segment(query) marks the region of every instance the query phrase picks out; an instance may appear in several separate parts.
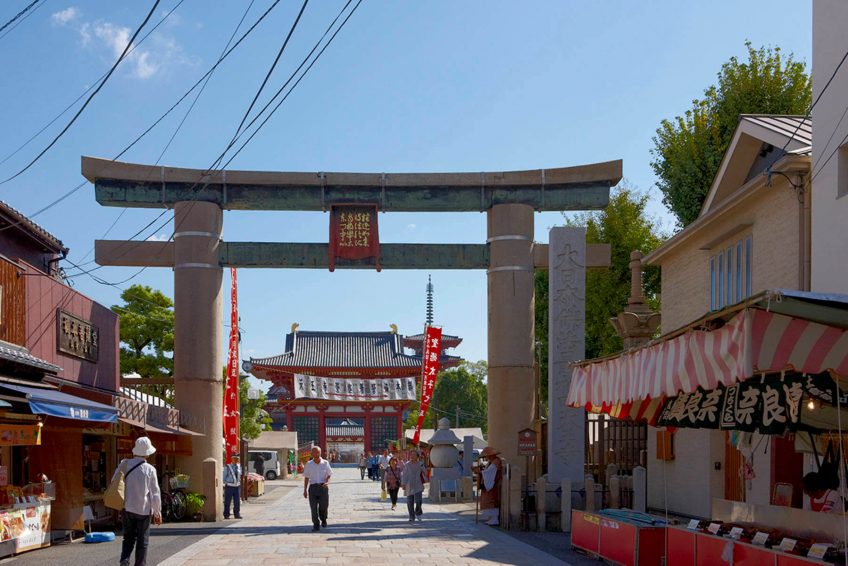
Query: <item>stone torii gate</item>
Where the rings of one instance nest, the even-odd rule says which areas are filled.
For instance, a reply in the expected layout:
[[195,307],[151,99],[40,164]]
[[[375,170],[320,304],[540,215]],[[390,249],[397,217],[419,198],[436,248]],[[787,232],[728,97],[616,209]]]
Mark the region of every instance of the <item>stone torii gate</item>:
[[[222,458],[222,308],[223,268],[328,268],[329,256],[328,243],[223,242],[223,210],[327,211],[331,205],[348,204],[376,205],[382,212],[487,212],[487,242],[483,244],[380,244],[380,264],[383,269],[487,269],[488,295],[488,423],[490,444],[499,448],[506,460],[520,467],[524,459],[518,457],[517,432],[530,426],[534,412],[534,269],[548,267],[548,246],[534,243],[534,211],[600,210],[608,205],[609,189],[622,178],[621,160],[575,167],[509,172],[392,174],[213,171],[143,165],[82,157],[82,174],[95,185],[96,200],[103,206],[175,209],[173,242],[97,240],[94,254],[98,265],[168,267],[174,270],[175,335],[174,374],[176,406],[205,436],[193,438],[193,454],[180,464],[194,478],[202,478],[202,461]],[[609,246],[585,246],[585,267],[609,265]],[[210,507],[207,514],[219,516],[220,487],[211,488],[203,482]],[[374,265],[336,265],[340,268],[368,268]]]

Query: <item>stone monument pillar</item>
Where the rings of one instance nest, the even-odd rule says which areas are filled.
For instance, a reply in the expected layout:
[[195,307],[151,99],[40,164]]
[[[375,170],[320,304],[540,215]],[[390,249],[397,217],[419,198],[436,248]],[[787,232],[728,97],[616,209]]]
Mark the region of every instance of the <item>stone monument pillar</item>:
[[[489,444],[500,450],[503,458],[512,465],[513,473],[518,477],[524,474],[524,458],[518,456],[518,432],[531,426],[534,409],[534,267],[533,256],[534,212],[531,206],[519,204],[494,205],[487,213],[490,260],[487,276],[488,288],[488,420]],[[510,499],[509,514],[512,521],[516,521],[520,513],[520,498]]]
[[573,371],[569,364],[585,357],[585,276],[586,254],[585,229],[577,227],[554,227],[549,232],[549,339],[548,423],[548,482],[559,484],[565,478],[579,485],[584,479],[585,443],[585,410],[565,406]]
[[[174,348],[174,377],[176,406],[185,417],[185,423],[205,436],[192,436],[192,456],[179,458],[179,468],[191,476],[192,489],[203,490],[209,501],[221,501],[221,485],[214,486],[215,492],[207,493],[209,485],[201,485],[203,461],[212,458],[221,464],[223,452],[222,403],[223,399],[222,318],[222,269],[219,264],[218,249],[221,238],[223,218],[222,211],[216,204],[197,201],[175,203],[174,260],[175,341]],[[219,508],[212,511],[219,519],[221,514]]]
[[625,350],[639,346],[649,341],[659,326],[661,321],[660,314],[653,311],[644,303],[642,287],[642,266],[641,262],[643,255],[639,250],[630,252],[631,292],[626,310],[610,320],[617,333],[623,340],[623,345]]

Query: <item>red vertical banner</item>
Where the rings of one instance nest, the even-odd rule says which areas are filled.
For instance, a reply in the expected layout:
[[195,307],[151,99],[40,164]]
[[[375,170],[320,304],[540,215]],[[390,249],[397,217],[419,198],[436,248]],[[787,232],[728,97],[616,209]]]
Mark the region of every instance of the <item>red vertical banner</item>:
[[356,260],[373,259],[377,271],[381,271],[380,262],[380,250],[378,224],[378,205],[355,205],[344,204],[330,206],[329,270],[334,272],[336,259]]
[[413,440],[413,445],[418,445],[420,436],[420,431],[431,400],[440,366],[440,362],[442,334],[442,329],[437,327],[425,326],[422,370],[421,389],[421,401],[419,409],[419,416]]
[[237,287],[236,268],[231,268],[232,285],[231,290],[231,310],[230,333],[223,410],[223,419],[225,447],[225,462],[230,463],[231,454],[240,453],[239,437],[239,323],[237,297]]

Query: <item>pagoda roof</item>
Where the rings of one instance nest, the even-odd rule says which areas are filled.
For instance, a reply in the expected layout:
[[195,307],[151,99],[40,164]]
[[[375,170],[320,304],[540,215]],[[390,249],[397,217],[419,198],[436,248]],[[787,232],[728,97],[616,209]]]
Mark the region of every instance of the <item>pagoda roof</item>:
[[[450,335],[446,334],[442,334],[441,340],[443,344],[448,344],[448,343],[457,345],[462,342],[462,338],[458,336]],[[424,333],[414,335],[406,336],[403,339],[404,343],[407,344],[422,343],[424,339]]]
[[[251,366],[273,367],[279,369],[294,368],[298,369],[345,368],[421,368],[422,360],[420,356],[405,354],[403,350],[403,336],[389,331],[375,332],[346,332],[298,331],[286,335],[285,353],[265,358],[250,358],[249,362]],[[444,356],[445,361],[453,357]]]

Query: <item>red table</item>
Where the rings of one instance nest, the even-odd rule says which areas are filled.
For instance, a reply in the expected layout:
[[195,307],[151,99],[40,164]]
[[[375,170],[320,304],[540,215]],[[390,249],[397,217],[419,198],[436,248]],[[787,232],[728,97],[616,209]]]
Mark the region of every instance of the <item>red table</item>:
[[812,564],[826,564],[822,561],[791,555],[775,550],[768,549],[745,542],[733,540],[698,531],[689,530],[681,527],[672,526],[667,528],[668,542],[668,566],[720,566],[724,565],[743,566],[808,566]]
[[660,566],[664,555],[665,537],[665,527],[646,525],[600,514],[578,511],[572,511],[572,545],[615,564],[623,566]]

